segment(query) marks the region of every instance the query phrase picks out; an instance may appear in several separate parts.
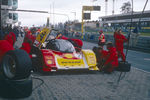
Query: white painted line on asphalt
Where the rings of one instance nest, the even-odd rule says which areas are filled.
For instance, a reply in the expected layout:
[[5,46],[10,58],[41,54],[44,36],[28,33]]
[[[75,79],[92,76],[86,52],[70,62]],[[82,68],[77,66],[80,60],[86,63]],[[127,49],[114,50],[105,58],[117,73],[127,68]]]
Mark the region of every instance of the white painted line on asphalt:
[[146,71],[142,69],[137,68],[133,66],[131,66],[140,71],[142,71],[146,73],[150,74],[150,72]]

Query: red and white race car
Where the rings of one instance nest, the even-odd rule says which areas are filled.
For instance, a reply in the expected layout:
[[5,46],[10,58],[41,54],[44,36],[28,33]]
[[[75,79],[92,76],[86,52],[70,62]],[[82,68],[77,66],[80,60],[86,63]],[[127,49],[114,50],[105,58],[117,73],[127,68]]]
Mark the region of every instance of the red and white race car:
[[[72,43],[67,40],[57,39],[48,39],[52,36],[48,35],[45,40],[39,48],[35,47],[32,48],[34,48],[32,52],[32,59],[34,68],[44,72],[48,72],[60,70],[78,69],[85,69],[94,70],[98,70],[97,66],[96,65],[96,58],[94,52],[91,50],[81,50],[80,52],[76,52],[76,51]],[[36,43],[38,43],[39,42],[37,39]],[[42,40],[41,38],[40,40]]]

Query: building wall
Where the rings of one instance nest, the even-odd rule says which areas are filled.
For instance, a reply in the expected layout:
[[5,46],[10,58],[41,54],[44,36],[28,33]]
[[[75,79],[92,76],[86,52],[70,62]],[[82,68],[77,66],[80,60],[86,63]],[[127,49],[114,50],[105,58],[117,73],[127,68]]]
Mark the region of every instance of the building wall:
[[2,21],[2,25],[4,26],[12,24],[12,25],[16,23],[17,21],[18,23],[18,14],[14,11],[9,11],[5,9],[17,9],[18,7],[18,0],[2,0],[2,3],[1,8],[5,10],[3,10],[1,11],[2,17],[1,15]]

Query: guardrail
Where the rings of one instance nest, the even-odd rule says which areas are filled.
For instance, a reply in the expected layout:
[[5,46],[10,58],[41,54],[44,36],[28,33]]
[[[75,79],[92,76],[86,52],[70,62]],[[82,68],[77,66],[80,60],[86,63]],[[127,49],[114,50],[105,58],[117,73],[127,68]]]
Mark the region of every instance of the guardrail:
[[[150,37],[139,36],[139,39],[138,37],[137,42],[135,46],[131,45],[130,44],[129,49],[142,51],[145,52],[149,52],[150,54]],[[94,34],[86,33],[88,34],[84,34],[84,36],[82,40],[95,43],[98,43],[98,40],[99,34]],[[109,41],[114,42],[113,35],[111,34],[105,34],[106,43],[107,42]],[[68,37],[72,38],[76,38],[81,39],[81,36],[77,35],[79,36],[73,35],[68,35]],[[124,45],[126,49],[127,45],[127,44]]]

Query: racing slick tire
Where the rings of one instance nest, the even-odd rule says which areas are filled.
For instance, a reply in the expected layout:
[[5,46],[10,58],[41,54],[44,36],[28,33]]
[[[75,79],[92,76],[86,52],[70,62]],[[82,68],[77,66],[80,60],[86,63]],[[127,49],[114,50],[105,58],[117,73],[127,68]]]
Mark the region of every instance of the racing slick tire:
[[32,80],[31,78],[26,78],[28,79],[20,80],[12,80],[4,79],[0,79],[0,98],[14,99],[23,98],[29,97],[32,93],[32,83],[33,85]]
[[2,70],[2,75],[4,78],[5,79],[14,80],[18,80],[28,78],[30,75],[31,74],[32,64],[31,60],[29,56],[26,52],[26,51],[18,49],[19,50],[12,50],[7,52],[3,58],[1,66]]

